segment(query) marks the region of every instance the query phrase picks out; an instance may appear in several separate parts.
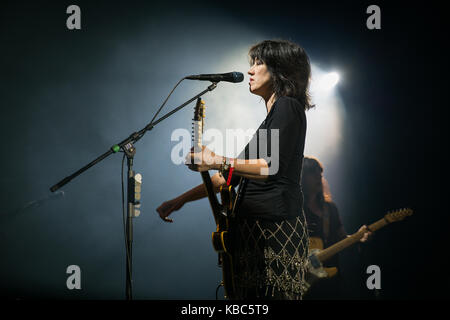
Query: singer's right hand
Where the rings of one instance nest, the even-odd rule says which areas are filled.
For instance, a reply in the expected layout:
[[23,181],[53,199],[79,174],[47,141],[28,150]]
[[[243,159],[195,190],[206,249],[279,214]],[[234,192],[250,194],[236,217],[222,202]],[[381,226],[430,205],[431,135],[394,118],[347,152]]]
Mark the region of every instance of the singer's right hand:
[[174,211],[176,211],[180,209],[185,203],[185,201],[179,197],[168,201],[163,202],[156,210],[163,221],[172,223],[174,221],[173,220],[167,217]]

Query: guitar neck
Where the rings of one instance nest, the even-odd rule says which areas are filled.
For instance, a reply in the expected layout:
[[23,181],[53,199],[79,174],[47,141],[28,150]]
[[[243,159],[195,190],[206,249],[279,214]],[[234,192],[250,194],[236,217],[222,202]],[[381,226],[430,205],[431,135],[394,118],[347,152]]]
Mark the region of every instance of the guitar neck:
[[[202,148],[203,121],[204,115],[204,102],[198,97],[194,113],[192,139],[194,152],[201,152]],[[217,199],[215,190],[213,185],[208,171],[202,171],[201,175],[203,182],[213,214],[216,223],[217,225],[220,219],[221,210],[221,206]]]
[[[350,246],[358,242],[364,235],[365,231],[361,231],[353,234],[342,240],[323,250],[316,254],[317,258],[322,262],[326,261],[341,251]],[[390,223],[384,218],[383,218],[368,226],[369,230],[373,232],[379,230]]]
[[214,190],[214,187],[212,183],[211,178],[208,171],[204,171],[200,173],[205,187],[210,205],[213,212],[213,214],[216,224],[218,223],[221,209],[221,207],[216,196],[216,194]]

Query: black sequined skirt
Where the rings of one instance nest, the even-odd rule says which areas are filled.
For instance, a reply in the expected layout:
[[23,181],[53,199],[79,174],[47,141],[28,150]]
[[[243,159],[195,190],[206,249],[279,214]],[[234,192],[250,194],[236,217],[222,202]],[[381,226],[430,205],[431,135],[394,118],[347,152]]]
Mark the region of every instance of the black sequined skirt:
[[303,213],[301,216],[287,220],[276,221],[249,219],[232,219],[230,230],[236,295],[230,299],[264,299],[297,300],[301,299],[305,290],[304,284],[306,272],[306,264],[308,252],[308,245],[309,239]]

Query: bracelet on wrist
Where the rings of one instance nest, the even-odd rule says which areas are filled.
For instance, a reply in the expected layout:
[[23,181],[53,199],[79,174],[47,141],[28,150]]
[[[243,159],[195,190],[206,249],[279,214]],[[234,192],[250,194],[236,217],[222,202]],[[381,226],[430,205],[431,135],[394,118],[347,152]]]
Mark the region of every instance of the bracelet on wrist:
[[223,157],[222,160],[222,162],[220,166],[219,170],[222,176],[223,176],[224,173],[229,170],[229,164],[226,157]]

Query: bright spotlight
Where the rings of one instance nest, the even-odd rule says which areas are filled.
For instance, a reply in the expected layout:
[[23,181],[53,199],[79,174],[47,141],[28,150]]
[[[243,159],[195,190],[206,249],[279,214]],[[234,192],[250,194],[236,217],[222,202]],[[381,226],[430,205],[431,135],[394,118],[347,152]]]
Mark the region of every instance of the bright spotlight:
[[339,80],[339,76],[338,73],[334,72],[331,72],[324,75],[320,82],[321,82],[320,87],[324,90],[330,90],[337,84]]
[[312,73],[311,80],[310,92],[313,104],[317,106],[307,112],[308,126],[304,155],[312,155],[317,157],[326,163],[331,163],[338,154],[341,146],[342,129],[343,123],[344,107],[338,91],[333,89],[339,81],[339,74],[336,72],[327,72],[319,68],[316,64],[312,63],[311,68]]

